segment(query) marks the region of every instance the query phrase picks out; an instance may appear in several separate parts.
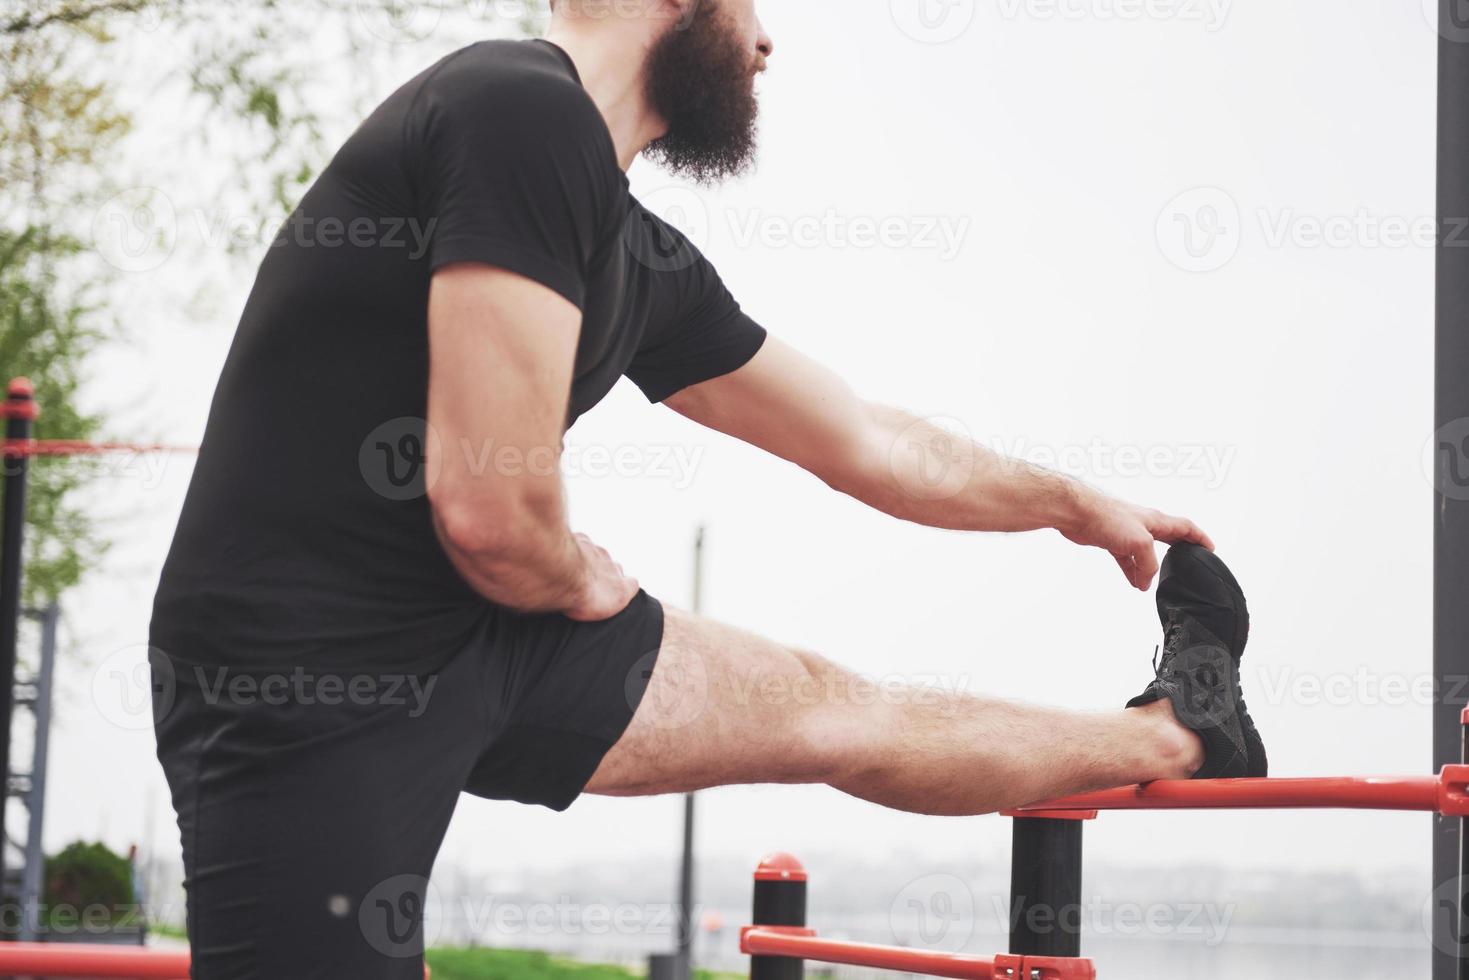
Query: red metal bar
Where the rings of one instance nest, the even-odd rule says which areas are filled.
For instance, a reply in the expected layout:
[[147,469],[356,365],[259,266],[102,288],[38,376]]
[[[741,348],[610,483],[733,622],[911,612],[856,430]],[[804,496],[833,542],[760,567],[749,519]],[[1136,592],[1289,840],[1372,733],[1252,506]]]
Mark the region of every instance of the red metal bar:
[[0,976],[41,976],[61,978],[125,978],[129,980],[184,980],[189,977],[190,955],[188,950],[161,950],[127,947],[37,943],[0,943]]
[[1286,808],[1334,808],[1439,812],[1455,812],[1463,798],[1464,767],[1449,766],[1440,776],[1406,776],[1189,780],[1165,780],[1031,804],[1006,812],[1014,816],[1040,812],[1153,809]]
[[[50,978],[93,978],[97,980],[186,980],[190,975],[191,952],[186,949],[168,950],[110,946],[55,943],[18,943],[0,943],[0,976],[44,976]],[[428,980],[430,971],[425,966],[424,977]]]
[[740,948],[745,955],[791,957],[819,962],[859,966],[927,976],[957,978],[961,980],[1096,980],[1095,964],[1089,959],[1005,955],[989,957],[822,939],[803,928],[748,926],[741,931]]
[[64,457],[118,453],[152,454],[159,453],[198,453],[198,447],[174,446],[155,444],[142,444],[115,442],[90,442],[79,440],[4,440],[3,445],[4,458]]
[[741,951],[748,955],[784,956],[829,963],[852,965],[965,980],[995,980],[994,958],[824,939],[794,934],[767,927],[747,927],[741,934]]

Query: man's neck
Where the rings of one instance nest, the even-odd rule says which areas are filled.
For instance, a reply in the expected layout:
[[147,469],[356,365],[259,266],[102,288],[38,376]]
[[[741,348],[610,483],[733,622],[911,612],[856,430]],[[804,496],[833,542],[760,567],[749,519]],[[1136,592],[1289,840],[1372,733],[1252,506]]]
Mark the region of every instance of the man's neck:
[[648,106],[644,73],[646,58],[651,43],[645,22],[632,20],[625,24],[602,22],[590,25],[581,25],[556,18],[545,38],[566,52],[575,64],[584,87],[600,110],[611,134],[621,169],[626,171],[640,152],[666,131],[666,123]]

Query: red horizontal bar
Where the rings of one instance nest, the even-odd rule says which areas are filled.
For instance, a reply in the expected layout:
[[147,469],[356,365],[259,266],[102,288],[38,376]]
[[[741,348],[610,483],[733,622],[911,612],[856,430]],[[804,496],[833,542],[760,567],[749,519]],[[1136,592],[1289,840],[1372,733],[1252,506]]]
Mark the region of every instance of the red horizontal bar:
[[79,440],[3,440],[3,454],[5,458],[60,457],[122,453],[152,454],[157,453],[198,453],[197,447],[111,442],[91,442]]
[[[60,943],[0,943],[0,976],[44,976],[50,978],[94,978],[98,980],[186,980],[190,975],[191,954],[188,949],[170,950]],[[427,980],[430,972],[425,968],[424,975]]]
[[966,980],[995,980],[995,964],[993,958],[832,940],[789,934],[756,926],[745,929],[741,937],[741,951],[748,955],[786,956],[829,963],[850,965]]
[[129,980],[184,980],[190,976],[190,954],[188,950],[162,950],[109,946],[93,946],[58,943],[0,943],[0,976],[41,976],[61,978],[125,978]]
[[1078,795],[1063,799],[1030,804],[1007,812],[1021,814],[1038,811],[1185,809],[1223,809],[1334,808],[1440,812],[1443,776],[1380,776],[1370,777],[1287,778],[1196,780],[1162,780],[1140,785]]

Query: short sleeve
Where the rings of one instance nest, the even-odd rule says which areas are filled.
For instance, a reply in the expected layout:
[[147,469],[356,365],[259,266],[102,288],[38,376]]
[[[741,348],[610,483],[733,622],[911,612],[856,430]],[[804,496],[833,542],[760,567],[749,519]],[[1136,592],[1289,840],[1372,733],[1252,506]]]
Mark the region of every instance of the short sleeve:
[[671,248],[667,241],[656,250],[665,260],[671,256],[683,256],[677,261],[661,263],[654,275],[667,306],[647,334],[625,373],[654,404],[686,388],[735,371],[756,355],[766,339],[767,331],[741,309],[710,262],[676,230],[643,211],[655,233],[673,237]]
[[432,270],[456,262],[478,262],[499,267],[536,280],[583,308],[589,262],[613,215],[617,194],[623,190],[610,137],[595,104],[575,80],[554,71],[487,65],[470,50],[429,78],[408,116],[406,140],[407,163],[424,216]]

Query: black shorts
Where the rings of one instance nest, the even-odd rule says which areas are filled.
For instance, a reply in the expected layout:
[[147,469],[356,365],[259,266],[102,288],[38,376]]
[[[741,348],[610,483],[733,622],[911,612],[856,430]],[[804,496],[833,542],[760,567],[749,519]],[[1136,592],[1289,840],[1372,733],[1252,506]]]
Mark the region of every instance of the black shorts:
[[430,871],[460,792],[563,809],[573,802],[632,719],[655,665],[663,631],[663,610],[656,600],[641,592],[625,612],[602,623],[582,624],[557,615],[488,614],[471,642],[437,670],[412,676],[342,671],[242,669],[192,665],[172,652],[153,652],[157,749],[168,780],[182,838],[194,980],[307,980],[418,980],[422,977],[423,915]]

